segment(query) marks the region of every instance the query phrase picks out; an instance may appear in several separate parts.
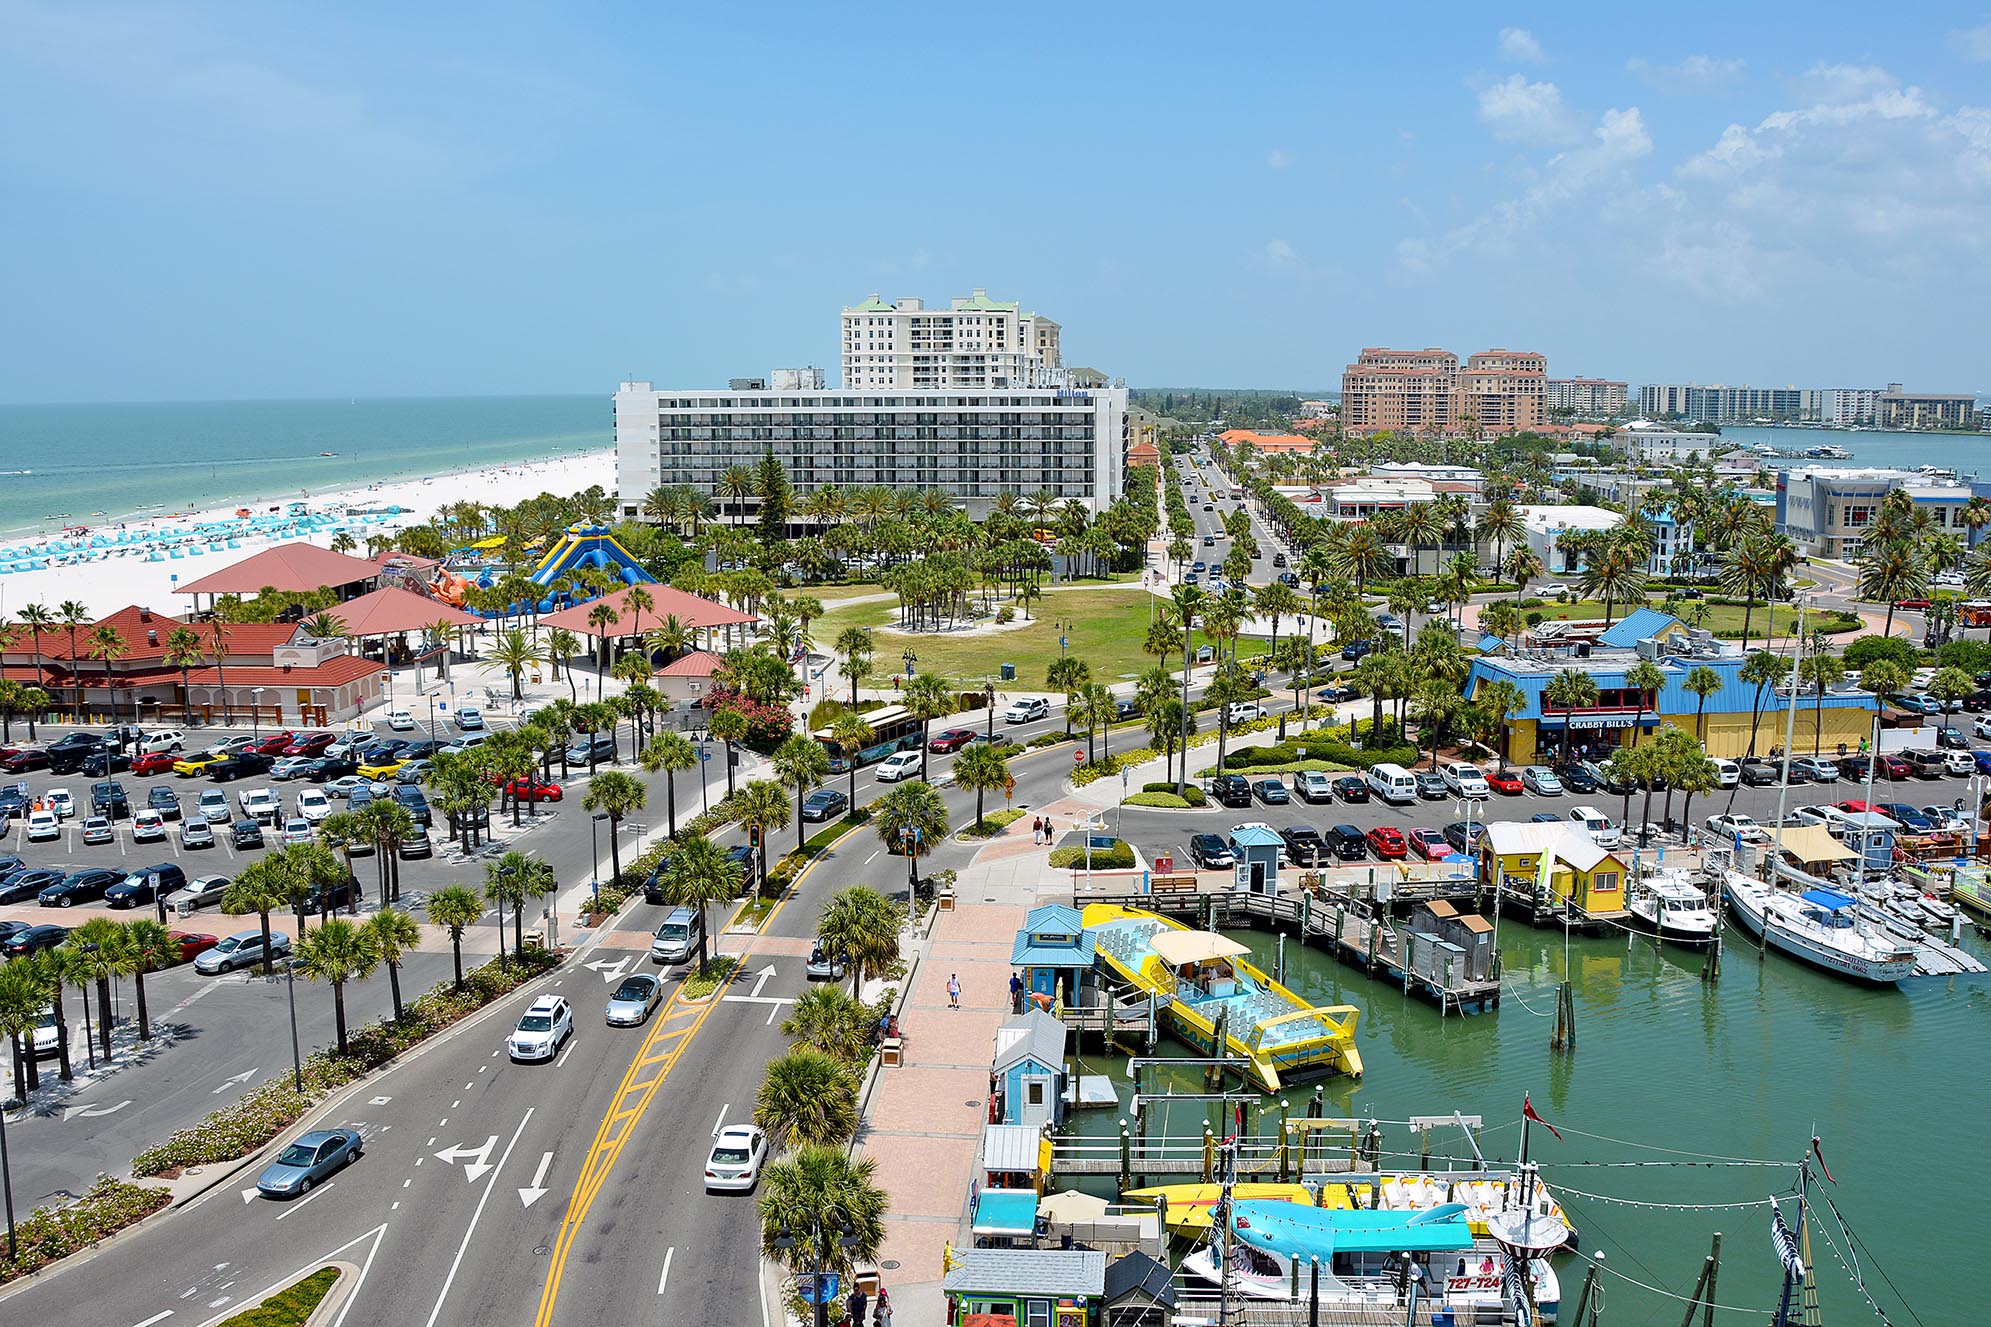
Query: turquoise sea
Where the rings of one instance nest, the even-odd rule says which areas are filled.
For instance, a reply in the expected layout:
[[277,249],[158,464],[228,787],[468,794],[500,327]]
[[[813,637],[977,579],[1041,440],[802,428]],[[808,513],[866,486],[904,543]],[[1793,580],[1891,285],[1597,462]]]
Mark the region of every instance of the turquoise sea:
[[0,536],[49,529],[76,519],[95,521],[259,499],[287,499],[372,482],[612,445],[612,400],[606,392],[597,395],[0,406]]

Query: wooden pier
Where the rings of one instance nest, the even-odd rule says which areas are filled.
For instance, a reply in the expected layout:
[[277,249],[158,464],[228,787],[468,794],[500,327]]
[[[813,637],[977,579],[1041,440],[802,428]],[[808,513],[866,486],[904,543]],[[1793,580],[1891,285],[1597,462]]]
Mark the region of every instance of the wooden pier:
[[[1492,1010],[1500,1000],[1499,978],[1475,979],[1466,976],[1457,955],[1444,953],[1429,937],[1407,931],[1383,909],[1364,900],[1336,894],[1317,884],[1319,895],[1302,891],[1275,895],[1238,892],[1136,894],[1096,900],[1193,921],[1199,928],[1219,930],[1237,926],[1295,934],[1304,943],[1324,950],[1375,978],[1388,980],[1439,1005],[1442,1013],[1474,1013]],[[1455,881],[1425,882],[1455,887]]]

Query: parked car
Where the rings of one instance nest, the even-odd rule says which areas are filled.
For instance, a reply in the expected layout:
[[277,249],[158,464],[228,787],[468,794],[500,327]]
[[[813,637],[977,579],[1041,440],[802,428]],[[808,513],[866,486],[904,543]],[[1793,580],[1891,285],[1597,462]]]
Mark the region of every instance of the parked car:
[[112,869],[96,867],[87,867],[73,871],[58,882],[43,889],[36,899],[42,907],[68,908],[78,903],[102,900],[109,888],[123,879],[123,873]]
[[1290,858],[1296,864],[1309,866],[1316,865],[1327,852],[1327,845],[1320,832],[1309,826],[1295,825],[1284,828],[1280,832]]
[[1250,806],[1252,799],[1252,791],[1250,781],[1240,775],[1226,774],[1214,776],[1210,781],[1208,795],[1222,806],[1233,807]]
[[113,820],[126,817],[130,814],[129,796],[123,785],[113,780],[93,783],[91,787],[91,809],[97,814]]
[[104,900],[107,907],[117,909],[149,905],[162,896],[167,896],[186,885],[188,877],[176,863],[162,862],[130,872],[106,890]]
[[270,774],[273,780],[284,781],[307,778],[316,763],[316,756],[281,756],[273,763]]
[[134,843],[161,840],[167,836],[167,827],[163,816],[155,809],[148,807],[137,812],[132,823],[132,839]]
[[1770,842],[1772,835],[1750,816],[1745,814],[1734,813],[1709,816],[1704,824],[1709,835],[1724,843],[1733,844],[1737,842],[1758,845]]
[[521,1016],[517,1025],[507,1041],[507,1050],[512,1061],[541,1061],[553,1059],[573,1032],[572,1008],[564,998],[556,995],[545,995],[538,998]]
[[1578,795],[1594,794],[1599,791],[1601,786],[1587,769],[1574,761],[1553,766],[1553,772],[1567,792]]
[[357,762],[350,754],[336,755],[329,751],[313,763],[306,776],[313,782],[329,784],[334,781],[352,777],[357,772]]
[[229,877],[216,875],[194,877],[182,887],[168,893],[165,898],[166,905],[176,916],[185,917],[203,907],[219,905],[231,882]]
[[1917,808],[1905,803],[1882,803],[1873,808],[1912,833],[1923,834],[1933,832],[1936,828],[1935,822]]
[[210,770],[209,777],[218,783],[236,780],[254,775],[266,774],[273,768],[274,760],[271,756],[257,752],[244,752],[233,756]]
[[1404,833],[1396,827],[1384,825],[1370,828],[1365,835],[1370,850],[1378,860],[1401,860],[1407,858],[1407,845]]
[[922,764],[922,756],[919,752],[899,751],[885,758],[877,767],[876,778],[881,782],[895,782],[910,777],[917,777]]
[[805,798],[801,810],[801,816],[804,821],[828,821],[842,814],[848,807],[848,797],[842,790],[824,787],[816,789]]
[[485,731],[486,725],[481,710],[474,706],[459,706],[455,719],[456,725],[462,732]]
[[1481,770],[1476,766],[1462,762],[1453,762],[1443,766],[1441,772],[1448,786],[1463,798],[1482,799],[1490,795],[1489,785]]
[[1236,866],[1236,858],[1228,842],[1220,835],[1205,832],[1192,835],[1187,846],[1188,855],[1195,865],[1203,869],[1229,869]]
[[1420,770],[1413,773],[1418,797],[1423,800],[1445,800],[1451,796],[1451,790],[1441,774],[1434,770]]
[[256,1191],[267,1198],[298,1198],[361,1157],[363,1144],[359,1132],[347,1129],[310,1131],[301,1135],[279,1153],[275,1160],[262,1171],[256,1182]]
[[612,762],[616,755],[616,742],[612,735],[604,733],[590,738],[584,735],[570,744],[566,750],[565,758],[569,765],[589,765],[591,758],[594,763]]
[[105,816],[92,816],[84,819],[81,826],[81,842],[87,845],[109,844],[115,840],[115,833],[112,822]]
[[1560,796],[1564,790],[1562,782],[1549,767],[1538,765],[1531,765],[1522,770],[1521,781],[1524,787],[1538,796]]
[[147,808],[157,812],[165,821],[178,821],[183,817],[179,795],[170,788],[162,785],[156,785],[148,790]]
[[294,799],[294,811],[296,816],[314,826],[320,823],[332,813],[331,801],[320,789],[308,788],[300,791]]
[[[1822,756],[1793,756],[1789,762],[1790,775],[1794,783],[1800,778],[1809,781],[1826,783],[1837,782],[1842,774],[1841,767],[1830,759]],[[1773,770],[1779,768],[1775,761],[1770,763]]]
[[1524,780],[1515,772],[1508,769],[1501,769],[1484,775],[1486,784],[1492,791],[1507,795],[1521,795],[1525,789]]
[[1368,854],[1368,843],[1365,834],[1357,827],[1347,824],[1338,824],[1329,828],[1324,837],[1328,848],[1337,859],[1344,861],[1366,861]]
[[189,850],[212,847],[216,841],[212,825],[204,819],[188,819],[182,823],[179,836],[182,849]]
[[1233,701],[1226,708],[1225,717],[1226,723],[1232,725],[1255,720],[1263,717],[1262,707],[1255,701]]
[[300,734],[282,749],[281,755],[291,757],[316,757],[324,753],[336,739],[336,734],[321,731]]
[[80,772],[89,776],[99,778],[131,771],[132,759],[124,753],[113,750],[98,750],[87,755],[79,767]]
[[44,749],[31,747],[14,749],[0,761],[0,769],[12,773],[19,773],[49,769],[50,757],[48,751]]
[[398,840],[396,846],[397,855],[403,860],[427,859],[433,857],[434,845],[427,831],[419,827]]
[[265,847],[265,839],[262,825],[254,819],[242,819],[235,821],[231,829],[231,837],[233,845],[237,850]]
[[[203,975],[215,975],[260,964],[265,956],[261,931],[257,929],[238,932],[226,937],[195,960],[195,970]],[[274,961],[288,957],[291,949],[291,938],[282,931],[272,931],[268,953]]]
[[137,775],[150,776],[171,772],[178,756],[170,752],[144,753],[131,761],[131,772]]
[[1281,779],[1271,777],[1255,781],[1252,785],[1253,792],[1260,802],[1270,805],[1283,805],[1289,803],[1290,797],[1287,786]]
[[411,712],[405,709],[396,709],[390,711],[386,717],[387,723],[391,731],[411,731],[417,729],[417,724]]
[[1374,642],[1369,640],[1358,640],[1350,642],[1344,646],[1340,652],[1341,660],[1348,662],[1357,662],[1369,653],[1373,652],[1375,648]]
[[1742,785],[1751,787],[1774,786],[1780,781],[1781,767],[1759,757],[1747,757],[1736,763],[1738,781]]
[[55,948],[65,941],[69,933],[69,928],[50,924],[39,924],[17,931],[0,945],[0,951],[11,959]]
[[257,735],[248,750],[273,757],[283,754],[286,748],[297,740],[297,734],[289,730],[281,730],[268,735]]
[[1441,832],[1444,841],[1459,853],[1470,853],[1474,844],[1483,836],[1485,829],[1484,822],[1455,821],[1446,825]]
[[238,803],[244,816],[265,824],[274,824],[281,814],[282,808],[281,800],[268,788],[245,789],[238,797]]
[[24,834],[27,843],[61,838],[61,822],[54,812],[43,810],[31,812],[27,815]]
[[757,1184],[767,1153],[766,1135],[757,1126],[737,1124],[723,1127],[714,1139],[704,1171],[705,1186],[708,1191],[751,1192]]

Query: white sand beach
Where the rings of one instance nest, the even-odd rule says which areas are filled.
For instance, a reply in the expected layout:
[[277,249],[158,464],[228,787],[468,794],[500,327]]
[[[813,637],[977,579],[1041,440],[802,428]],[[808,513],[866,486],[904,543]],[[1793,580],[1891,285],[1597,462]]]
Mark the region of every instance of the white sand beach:
[[615,453],[608,447],[554,457],[324,491],[296,501],[222,505],[201,511],[73,529],[55,537],[0,544],[0,621],[11,621],[22,605],[77,600],[99,616],[134,603],[174,614],[190,606],[190,600],[176,593],[176,585],[189,583],[274,544],[301,540],[327,548],[341,529],[354,535],[363,556],[366,537],[423,522],[444,505],[467,500],[508,506],[544,492],[565,496],[597,484],[614,493]]

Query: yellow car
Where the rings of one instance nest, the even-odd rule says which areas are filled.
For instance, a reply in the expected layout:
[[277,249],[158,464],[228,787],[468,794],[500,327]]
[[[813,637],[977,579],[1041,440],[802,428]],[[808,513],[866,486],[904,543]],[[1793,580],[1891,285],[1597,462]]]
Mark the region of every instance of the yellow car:
[[197,753],[175,761],[172,768],[177,777],[191,777],[211,772],[215,767],[227,761],[229,757],[224,754]]
[[390,759],[379,763],[363,764],[358,767],[356,772],[360,778],[376,781],[393,777],[407,762],[400,759]]

